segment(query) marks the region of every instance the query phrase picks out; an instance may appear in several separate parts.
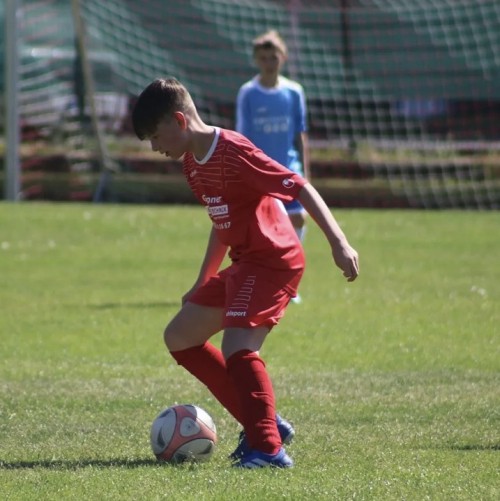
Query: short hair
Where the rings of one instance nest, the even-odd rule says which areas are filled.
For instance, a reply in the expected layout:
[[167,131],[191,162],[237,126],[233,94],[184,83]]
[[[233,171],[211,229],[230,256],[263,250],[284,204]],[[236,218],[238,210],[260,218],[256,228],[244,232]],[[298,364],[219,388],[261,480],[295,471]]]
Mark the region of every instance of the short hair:
[[285,57],[288,51],[286,43],[280,35],[276,30],[270,30],[255,38],[252,42],[254,55],[260,49],[275,49],[281,52]]
[[146,87],[139,96],[132,113],[132,123],[134,131],[138,138],[142,140],[154,134],[160,121],[164,118],[173,115],[174,112],[179,111],[186,113],[196,109],[187,88],[174,78],[157,78]]

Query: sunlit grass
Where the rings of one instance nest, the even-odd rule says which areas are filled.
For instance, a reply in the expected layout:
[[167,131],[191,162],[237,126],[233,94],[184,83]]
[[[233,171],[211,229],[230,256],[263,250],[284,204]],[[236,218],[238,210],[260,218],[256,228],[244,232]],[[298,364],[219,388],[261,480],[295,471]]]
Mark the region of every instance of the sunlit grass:
[[[298,436],[288,450],[297,465],[292,471],[232,471],[226,455],[234,448],[239,427],[207,392],[169,358],[162,342],[162,330],[196,276],[209,229],[205,212],[195,207],[115,206],[48,204],[4,204],[0,206],[1,345],[0,386],[0,489],[4,500],[99,499],[197,499],[210,500],[313,499],[472,499],[493,500],[499,498],[499,382],[500,216],[494,212],[335,211],[338,219],[361,256],[362,275],[354,284],[346,284],[332,263],[328,246],[311,222],[305,242],[308,266],[301,288],[304,303],[290,306],[285,318],[270,336],[262,352],[274,381],[280,413],[294,422]],[[210,463],[176,467],[156,464],[149,447],[149,426],[159,409],[177,402],[196,403],[210,412],[218,426],[219,445]]]

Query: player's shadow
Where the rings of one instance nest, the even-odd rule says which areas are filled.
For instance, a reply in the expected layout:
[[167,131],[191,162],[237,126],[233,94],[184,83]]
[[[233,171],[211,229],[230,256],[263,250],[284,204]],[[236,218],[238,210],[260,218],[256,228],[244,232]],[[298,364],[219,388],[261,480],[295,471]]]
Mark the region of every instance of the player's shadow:
[[450,448],[457,451],[500,451],[500,444],[467,444],[463,445],[452,445]]
[[24,470],[41,468],[51,470],[76,470],[89,467],[98,468],[127,468],[132,469],[147,466],[157,466],[163,464],[154,459],[139,459],[133,460],[116,458],[105,460],[92,459],[72,460],[49,460],[27,461],[14,461],[12,462],[0,460],[0,470]]

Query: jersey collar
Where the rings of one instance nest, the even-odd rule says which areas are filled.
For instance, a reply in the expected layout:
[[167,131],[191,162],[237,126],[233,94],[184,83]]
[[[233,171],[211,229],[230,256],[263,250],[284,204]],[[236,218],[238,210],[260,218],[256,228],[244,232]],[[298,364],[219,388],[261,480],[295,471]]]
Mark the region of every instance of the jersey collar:
[[197,164],[202,165],[208,162],[208,161],[212,155],[217,145],[220,134],[220,128],[218,127],[214,127],[215,133],[215,135],[212,143],[208,151],[204,157],[200,160],[198,160],[193,154],[193,159]]

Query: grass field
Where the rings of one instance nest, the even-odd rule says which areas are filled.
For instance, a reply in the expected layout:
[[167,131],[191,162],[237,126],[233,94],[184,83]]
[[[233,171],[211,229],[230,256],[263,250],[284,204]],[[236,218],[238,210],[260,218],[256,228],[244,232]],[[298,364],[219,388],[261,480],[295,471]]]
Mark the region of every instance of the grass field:
[[[0,203],[0,335],[0,498],[6,500],[298,500],[498,500],[500,496],[500,214],[496,212],[336,211],[337,217],[361,256],[361,277],[349,285],[332,264],[328,248],[319,231],[310,223],[305,245],[309,264],[301,288],[304,304],[290,306],[286,316],[270,337],[262,352],[275,385],[280,413],[295,423],[297,437],[288,450],[297,465],[293,470],[236,471],[225,457],[235,446],[239,427],[199,384],[167,357],[161,331],[195,278],[208,234],[208,218],[199,207],[113,206]],[[156,463],[149,447],[149,423],[163,407],[176,403],[196,403],[210,412],[218,425],[219,443],[213,459],[206,464],[173,466]]]

